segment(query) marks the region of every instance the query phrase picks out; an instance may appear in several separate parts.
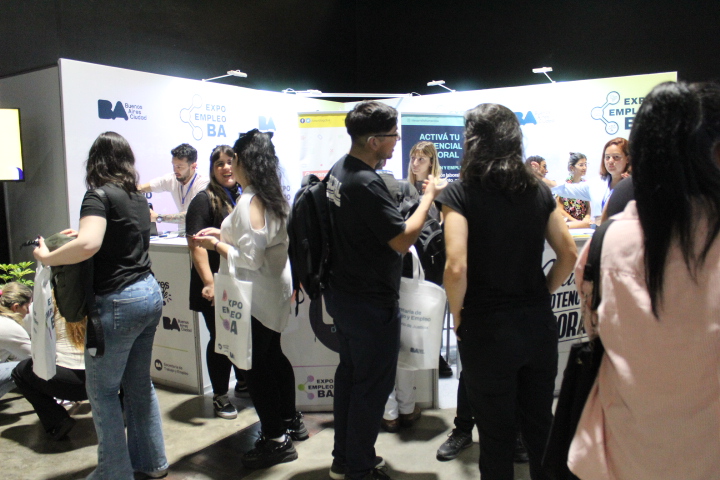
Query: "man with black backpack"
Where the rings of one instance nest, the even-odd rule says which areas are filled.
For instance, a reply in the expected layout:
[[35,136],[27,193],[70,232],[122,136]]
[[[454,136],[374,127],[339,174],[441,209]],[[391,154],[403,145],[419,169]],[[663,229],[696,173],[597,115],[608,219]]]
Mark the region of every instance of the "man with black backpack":
[[331,478],[364,479],[385,479],[389,478],[380,468],[384,463],[381,457],[376,457],[374,447],[387,398],[394,386],[399,344],[400,320],[398,301],[402,256],[418,238],[431,204],[444,185],[437,186],[431,178],[423,199],[412,216],[406,220],[402,218],[385,184],[375,171],[377,163],[390,157],[399,138],[396,109],[379,102],[360,102],[346,117],[346,127],[352,141],[350,152],[336,163],[328,173],[327,192],[331,234],[329,286],[324,293],[328,312],[334,319],[339,340],[340,363],[336,371],[334,408],[335,426],[334,458],[330,474]]

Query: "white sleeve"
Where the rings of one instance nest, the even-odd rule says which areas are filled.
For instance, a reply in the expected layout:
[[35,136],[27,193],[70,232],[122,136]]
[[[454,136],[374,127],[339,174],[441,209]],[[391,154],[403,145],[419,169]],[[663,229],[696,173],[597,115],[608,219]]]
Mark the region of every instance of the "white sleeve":
[[0,338],[0,348],[9,352],[16,360],[20,361],[31,357],[31,345],[29,336],[27,332],[23,327],[12,320],[4,318]]
[[261,230],[254,230],[249,225],[249,208],[237,208],[231,214],[231,223],[230,227],[229,238],[224,239],[230,246],[228,256],[232,256],[232,260],[236,268],[243,268],[249,270],[258,270],[264,262],[265,252],[268,242],[268,218],[266,214],[266,226]]
[[551,189],[552,193],[560,197],[576,199],[587,201],[591,201],[590,182],[581,182],[579,183],[563,183]]
[[150,186],[150,191],[155,193],[160,192],[172,192],[178,183],[174,175],[171,173],[160,177],[156,177],[148,182]]

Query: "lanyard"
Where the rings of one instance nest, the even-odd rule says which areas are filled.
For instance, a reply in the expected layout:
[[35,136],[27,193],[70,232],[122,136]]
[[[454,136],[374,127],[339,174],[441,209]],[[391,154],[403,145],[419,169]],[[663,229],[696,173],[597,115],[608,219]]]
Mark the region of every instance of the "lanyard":
[[601,206],[601,210],[604,210],[605,206],[609,199],[612,194],[613,190],[611,189],[609,185],[604,195]]
[[186,199],[189,192],[192,187],[197,176],[197,172],[193,178],[191,182],[189,183],[188,188],[183,196],[183,186],[181,183],[180,188],[181,204],[184,205]]
[[232,203],[233,207],[237,206],[236,205],[236,201],[235,197],[230,189],[223,187],[227,194],[231,203]]

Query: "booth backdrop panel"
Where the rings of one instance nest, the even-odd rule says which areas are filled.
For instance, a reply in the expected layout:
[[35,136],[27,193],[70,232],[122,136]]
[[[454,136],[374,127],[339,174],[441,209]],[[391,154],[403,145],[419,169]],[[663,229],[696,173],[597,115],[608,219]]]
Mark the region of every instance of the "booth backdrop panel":
[[69,227],[68,197],[64,160],[59,75],[57,66],[21,75],[0,79],[0,107],[21,109],[21,131],[25,169],[25,182],[5,183],[4,188],[8,225],[10,260],[13,264],[22,261],[34,261],[31,248],[20,250],[20,244],[39,235],[46,237]]
[[464,121],[463,116],[431,114],[424,115],[416,114],[405,114],[401,116],[402,156],[406,161],[402,162],[402,178],[408,177],[411,148],[417,143],[423,141],[430,141],[434,143],[438,153],[438,159],[441,169],[440,178],[450,181],[454,181],[458,179],[461,161],[463,156],[464,130]]
[[152,379],[158,383],[175,386],[183,390],[199,394],[204,394],[202,360],[204,348],[200,344],[201,340],[197,313],[188,309],[190,276],[190,256],[184,239],[176,239],[177,245],[152,244],[150,250],[153,271],[162,291],[163,305],[162,317],[155,336],[151,369]]
[[[255,128],[265,131],[275,131],[273,141],[285,175],[283,180],[286,197],[290,202],[303,177],[299,163],[300,145],[300,130],[298,126],[298,112],[343,110],[343,104],[274,92],[262,91],[222,84],[184,79],[61,59],[60,65],[69,198],[70,224],[77,229],[80,205],[84,191],[84,164],[90,147],[97,136],[104,131],[116,131],[128,140],[134,152],[141,183],[172,171],[170,150],[182,143],[189,143],[198,150],[198,172],[208,175],[210,153],[215,146],[222,144],[233,145],[239,133]],[[151,194],[155,209],[162,213],[176,212],[176,208],[169,193]],[[162,230],[175,230],[173,224],[161,224]]]
[[351,141],[345,127],[346,112],[339,113],[335,112],[318,112],[314,113],[298,113],[298,124],[300,131],[300,151],[299,166],[303,175],[312,173],[322,179],[333,164],[350,150]]
[[[633,120],[644,97],[656,85],[662,82],[677,80],[677,72],[567,82],[547,83],[538,85],[458,92],[403,98],[400,102],[388,99],[387,104],[396,106],[403,116],[418,112],[426,113],[463,115],[465,111],[483,103],[500,103],[517,114],[523,133],[526,156],[539,155],[547,160],[549,171],[547,178],[562,182],[568,176],[567,161],[571,151],[584,153],[588,158],[588,178],[598,178],[603,145],[609,140],[616,137],[628,137]],[[399,170],[394,162],[388,161],[388,166],[399,178],[403,170]],[[403,137],[401,149],[404,153],[412,144],[405,147],[410,137],[401,132]],[[402,164],[406,165],[409,158],[402,158]]]

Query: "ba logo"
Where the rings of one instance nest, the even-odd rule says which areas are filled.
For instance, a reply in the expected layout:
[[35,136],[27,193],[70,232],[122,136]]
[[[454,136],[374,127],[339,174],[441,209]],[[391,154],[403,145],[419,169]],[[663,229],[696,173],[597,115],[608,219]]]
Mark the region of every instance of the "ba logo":
[[127,122],[128,116],[122,102],[117,101],[113,110],[113,104],[107,100],[98,99],[98,117],[101,119],[109,119],[113,120],[117,118],[124,118]]
[[156,359],[154,363],[156,370],[161,371],[163,368],[163,363],[158,359]]
[[537,122],[532,112],[528,111],[524,116],[522,112],[514,112],[521,126],[523,126],[527,124],[532,124],[537,125]]
[[410,353],[413,353],[424,354],[424,349],[417,348],[413,347],[410,348]]
[[264,132],[269,131],[277,131],[272,117],[259,116],[258,121],[259,126],[259,130]]
[[177,319],[168,317],[163,317],[163,328],[167,330],[177,330],[179,333],[180,329],[179,324]]

